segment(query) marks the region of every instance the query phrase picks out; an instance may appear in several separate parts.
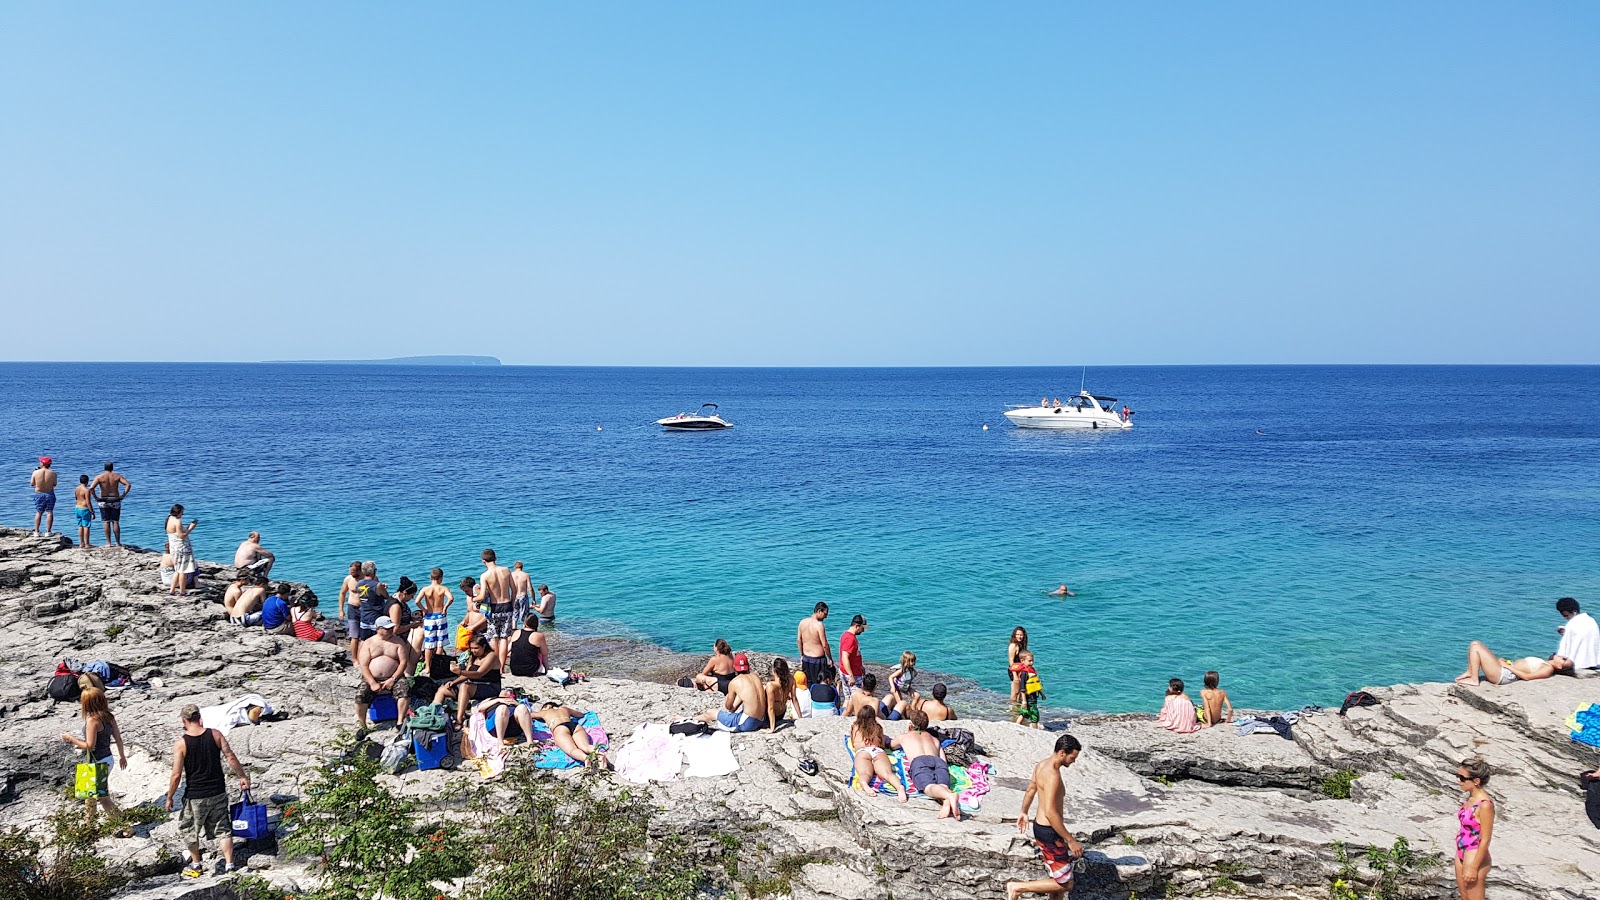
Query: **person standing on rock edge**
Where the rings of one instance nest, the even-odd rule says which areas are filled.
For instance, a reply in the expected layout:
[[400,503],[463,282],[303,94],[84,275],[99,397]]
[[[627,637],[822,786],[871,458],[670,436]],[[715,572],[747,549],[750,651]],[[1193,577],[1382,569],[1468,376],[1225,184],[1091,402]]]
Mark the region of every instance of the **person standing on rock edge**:
[[120,529],[120,515],[122,502],[131,491],[131,482],[114,471],[114,462],[106,462],[103,471],[91,484],[91,493],[100,503],[107,548],[114,545],[121,546]]
[[75,520],[78,531],[80,548],[87,549],[92,546],[90,529],[94,516],[89,477],[85,474],[80,476],[79,484],[74,490],[74,506]]
[[1032,836],[1039,845],[1049,877],[1026,882],[1008,881],[1005,886],[1007,900],[1014,900],[1024,894],[1035,893],[1065,896],[1071,892],[1074,876],[1074,862],[1083,856],[1083,847],[1070,833],[1063,820],[1064,784],[1061,770],[1069,767],[1077,760],[1082,746],[1075,736],[1063,733],[1056,741],[1052,755],[1035,766],[1022,801],[1021,812],[1016,821],[1019,831],[1029,834],[1029,811],[1034,799],[1038,798],[1038,811],[1032,821]]
[[39,465],[29,479],[34,492],[33,498],[35,513],[33,534],[36,538],[41,535],[41,520],[45,523],[44,534],[53,533],[55,500],[55,490],[57,483],[57,473],[51,468],[52,458],[48,456],[40,456]]
[[850,627],[842,634],[839,644],[839,667],[841,684],[846,688],[861,686],[864,666],[858,638],[867,630],[867,622],[864,616],[857,614],[852,619]]
[[199,708],[192,703],[183,707],[180,716],[184,732],[173,746],[174,762],[165,804],[166,810],[171,813],[181,778],[187,781],[178,829],[187,843],[189,861],[182,873],[184,878],[194,879],[202,876],[200,845],[201,838],[217,839],[225,864],[225,872],[234,872],[232,826],[222,762],[224,758],[239,779],[241,790],[249,790],[250,779],[222,732],[203,726]]
[[173,558],[174,574],[169,590],[169,595],[186,596],[189,584],[189,576],[197,571],[190,535],[197,524],[197,520],[191,519],[186,527],[181,520],[185,509],[181,504],[174,504],[169,513],[165,528],[167,535],[168,549]]
[[829,613],[829,606],[824,602],[819,602],[815,605],[813,614],[799,622],[797,632],[797,645],[801,658],[801,670],[809,684],[822,684],[832,680],[825,672],[831,662],[831,646],[824,623]]
[[338,618],[346,623],[346,632],[349,642],[349,651],[351,660],[355,660],[360,639],[360,615],[355,589],[361,577],[362,565],[361,561],[352,561],[349,567],[347,576],[343,580],[337,596],[336,614]]
[[520,560],[516,560],[513,565],[511,573],[514,591],[513,623],[521,623],[525,619],[534,602],[533,589],[530,576],[524,571],[524,563]]
[[480,556],[486,568],[479,580],[481,592],[489,608],[487,634],[496,657],[500,662],[502,675],[509,670],[509,645],[516,626],[513,613],[515,607],[514,590],[515,581],[511,570],[497,564],[495,550],[486,548]]
[[1454,869],[1461,900],[1484,900],[1486,877],[1492,865],[1490,847],[1495,817],[1495,804],[1485,790],[1492,771],[1483,760],[1474,758],[1462,762],[1458,767],[1457,777],[1459,786],[1467,795],[1458,810],[1459,829],[1457,838]]

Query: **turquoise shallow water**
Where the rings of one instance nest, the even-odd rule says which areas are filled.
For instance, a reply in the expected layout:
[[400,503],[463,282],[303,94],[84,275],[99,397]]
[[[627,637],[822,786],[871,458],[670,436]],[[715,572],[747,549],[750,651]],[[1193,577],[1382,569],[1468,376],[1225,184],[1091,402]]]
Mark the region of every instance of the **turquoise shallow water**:
[[[1091,369],[1089,388],[1125,398],[1137,411],[1132,432],[1082,435],[1018,432],[999,415],[1005,404],[1075,391],[1081,372],[1061,369],[465,369],[250,365],[0,364],[0,450],[15,488],[0,496],[0,522],[32,520],[26,478],[36,454],[52,454],[65,483],[113,458],[136,486],[123,518],[127,541],[156,546],[167,506],[182,501],[201,522],[194,539],[200,556],[227,560],[246,531],[258,527],[279,557],[279,575],[310,582],[330,599],[350,559],[375,559],[389,582],[441,565],[453,585],[490,545],[557,589],[563,626],[635,636],[687,651],[707,648],[714,638],[793,654],[795,624],[819,598],[833,606],[832,635],[857,611],[873,624],[863,642],[868,657],[887,661],[912,648],[927,667],[969,675],[998,690],[1010,627],[1028,627],[1053,706],[1116,711],[1156,709],[1167,680],[1218,669],[1238,705],[1268,707],[1334,702],[1358,685],[1452,677],[1472,637],[1508,654],[1551,653],[1556,641],[1553,599],[1569,594],[1600,608],[1600,367],[1160,367]],[[719,402],[736,429],[714,434],[665,434],[648,422],[707,400]],[[1063,580],[1079,594],[1061,603],[1044,592]]]

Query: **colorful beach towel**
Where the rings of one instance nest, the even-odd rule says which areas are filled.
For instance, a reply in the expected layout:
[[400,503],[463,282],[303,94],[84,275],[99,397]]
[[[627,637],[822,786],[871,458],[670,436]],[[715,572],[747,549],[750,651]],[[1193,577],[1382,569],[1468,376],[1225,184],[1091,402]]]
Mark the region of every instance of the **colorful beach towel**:
[[[915,788],[907,776],[904,764],[904,753],[898,749],[890,752],[890,759],[897,777],[906,788],[910,798],[921,798],[925,796]],[[853,790],[860,790],[860,776],[856,772],[854,766],[855,752],[850,743],[850,738],[847,733],[843,738],[843,745],[849,764],[851,773],[849,787]],[[867,787],[879,793],[890,796],[896,796],[895,790],[881,778],[874,774]]]
[[667,725],[660,723],[644,723],[619,749],[613,759],[618,777],[635,784],[644,784],[652,781],[665,782],[675,780],[682,765],[681,737],[670,734]]

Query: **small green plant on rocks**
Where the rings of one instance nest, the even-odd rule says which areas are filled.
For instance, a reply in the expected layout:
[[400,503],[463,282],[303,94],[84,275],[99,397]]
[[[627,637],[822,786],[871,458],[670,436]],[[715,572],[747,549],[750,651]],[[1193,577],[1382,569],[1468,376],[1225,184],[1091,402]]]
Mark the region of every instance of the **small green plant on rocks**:
[[99,817],[92,823],[85,819],[82,802],[68,799],[50,815],[48,837],[42,839],[32,832],[16,828],[0,829],[0,896],[10,900],[105,900],[140,872],[117,870],[95,851],[95,845],[101,839],[132,825],[150,821],[151,807],[132,807],[115,816]]
[[1331,900],[1404,900],[1408,895],[1408,886],[1444,862],[1439,854],[1418,854],[1410,848],[1407,839],[1401,835],[1388,850],[1370,845],[1366,848],[1362,858],[1368,870],[1375,878],[1370,893],[1362,894],[1358,889],[1356,866],[1343,844],[1336,842],[1332,849],[1339,868],[1330,889]]
[[1320,790],[1325,796],[1335,799],[1348,799],[1351,795],[1351,785],[1360,776],[1356,770],[1346,769],[1337,772],[1322,781],[1320,785]]

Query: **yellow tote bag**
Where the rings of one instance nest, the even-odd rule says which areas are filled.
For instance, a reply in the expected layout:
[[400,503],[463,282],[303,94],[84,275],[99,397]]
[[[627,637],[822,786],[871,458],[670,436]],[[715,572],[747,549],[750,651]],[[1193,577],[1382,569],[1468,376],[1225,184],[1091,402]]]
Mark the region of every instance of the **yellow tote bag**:
[[99,796],[98,790],[99,778],[99,763],[78,763],[75,770],[75,799],[93,799]]

